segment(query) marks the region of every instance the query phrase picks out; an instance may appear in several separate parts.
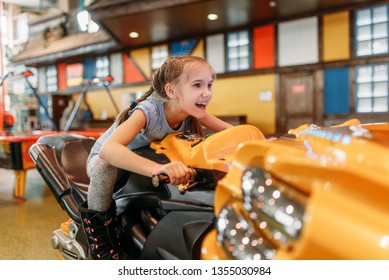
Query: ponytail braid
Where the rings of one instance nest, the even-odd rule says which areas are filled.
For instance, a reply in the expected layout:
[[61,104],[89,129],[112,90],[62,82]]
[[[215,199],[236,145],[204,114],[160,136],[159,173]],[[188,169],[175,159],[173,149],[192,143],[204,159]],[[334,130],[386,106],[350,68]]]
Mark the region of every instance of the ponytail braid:
[[154,89],[152,85],[150,88],[150,89],[137,99],[136,99],[134,103],[133,103],[127,108],[120,113],[117,117],[115,121],[116,125],[116,127],[120,125],[122,123],[126,121],[129,117],[129,111],[130,111],[135,108],[138,103],[145,100],[148,97],[154,92]]

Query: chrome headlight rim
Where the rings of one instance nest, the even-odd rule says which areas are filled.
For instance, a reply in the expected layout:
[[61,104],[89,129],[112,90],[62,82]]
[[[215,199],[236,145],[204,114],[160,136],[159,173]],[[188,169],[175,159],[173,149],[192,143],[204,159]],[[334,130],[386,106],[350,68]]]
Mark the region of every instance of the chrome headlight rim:
[[230,258],[242,260],[270,260],[274,258],[275,252],[273,245],[268,243],[267,239],[258,234],[253,223],[244,215],[244,211],[233,201],[228,201],[221,209],[216,223],[217,235],[218,240]]
[[249,217],[255,222],[260,229],[265,230],[266,228],[273,234],[273,238],[282,244],[286,246],[289,240],[298,240],[304,224],[304,217],[307,198],[306,195],[274,178],[272,175],[261,168],[256,166],[250,166],[243,172],[242,179],[242,185],[243,203],[245,210],[249,213]]

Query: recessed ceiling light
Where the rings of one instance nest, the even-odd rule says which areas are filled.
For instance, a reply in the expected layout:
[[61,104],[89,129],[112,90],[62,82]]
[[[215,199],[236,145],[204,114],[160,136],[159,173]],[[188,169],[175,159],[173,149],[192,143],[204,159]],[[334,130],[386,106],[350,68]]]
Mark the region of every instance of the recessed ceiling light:
[[277,6],[277,2],[275,1],[270,1],[269,4],[270,7],[276,7]]
[[130,38],[138,38],[139,37],[139,33],[137,32],[130,32],[129,35]]
[[217,20],[218,19],[218,15],[216,14],[211,13],[213,14],[208,14],[207,18],[212,21]]

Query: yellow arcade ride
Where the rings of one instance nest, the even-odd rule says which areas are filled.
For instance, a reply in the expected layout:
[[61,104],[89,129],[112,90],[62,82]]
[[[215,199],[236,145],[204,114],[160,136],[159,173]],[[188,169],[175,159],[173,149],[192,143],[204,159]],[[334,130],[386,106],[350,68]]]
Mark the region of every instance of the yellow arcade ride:
[[337,126],[325,127],[305,125],[290,131],[288,136],[269,141],[246,141],[237,151],[231,163],[231,168],[225,177],[218,182],[215,195],[215,214],[217,218],[215,228],[202,241],[201,259],[247,259],[262,260],[266,259],[285,260],[312,259],[360,259],[364,260],[377,259],[389,259],[389,123],[363,124],[354,119]]

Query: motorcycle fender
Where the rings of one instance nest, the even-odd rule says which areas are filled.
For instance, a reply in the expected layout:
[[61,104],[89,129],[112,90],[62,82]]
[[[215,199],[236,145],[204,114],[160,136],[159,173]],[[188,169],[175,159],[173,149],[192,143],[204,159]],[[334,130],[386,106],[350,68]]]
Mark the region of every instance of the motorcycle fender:
[[198,212],[200,211],[174,211],[163,217],[149,235],[145,244],[142,254],[142,259],[157,260],[163,259],[176,260],[200,259],[200,252],[201,242],[206,233],[210,231],[212,227],[214,219],[214,215],[211,211]]

